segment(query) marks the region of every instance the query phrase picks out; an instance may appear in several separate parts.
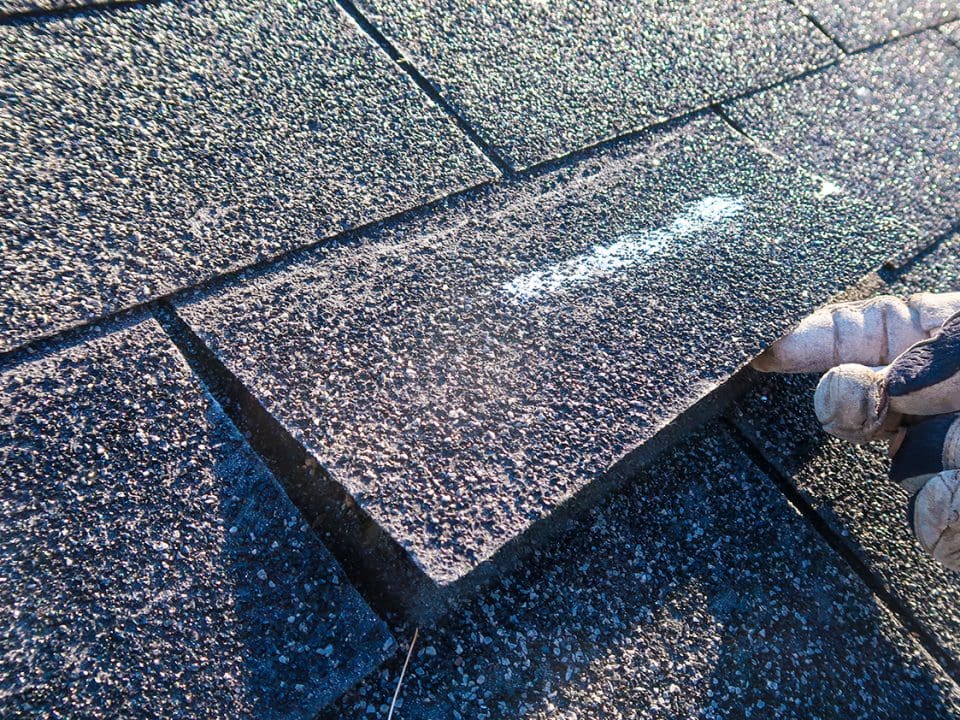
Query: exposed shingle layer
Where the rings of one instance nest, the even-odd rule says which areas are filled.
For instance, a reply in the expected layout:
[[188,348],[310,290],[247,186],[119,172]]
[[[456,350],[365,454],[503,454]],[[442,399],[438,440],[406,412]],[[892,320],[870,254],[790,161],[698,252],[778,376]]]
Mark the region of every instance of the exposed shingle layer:
[[181,357],[157,325],[150,321],[0,373],[0,642],[0,716],[9,717],[309,718],[384,660],[393,643],[385,627],[347,583],[344,574],[216,404],[201,389]]
[[[643,474],[579,521],[559,543],[546,548],[519,573],[505,578],[459,611],[459,625],[443,630],[423,629],[402,690],[398,715],[409,720],[524,718],[598,720],[755,717],[800,718],[943,718],[960,716],[956,688],[785,499],[772,482],[747,460],[727,435],[713,428]],[[335,720],[383,717],[397,678],[397,666],[372,678],[321,717]]]

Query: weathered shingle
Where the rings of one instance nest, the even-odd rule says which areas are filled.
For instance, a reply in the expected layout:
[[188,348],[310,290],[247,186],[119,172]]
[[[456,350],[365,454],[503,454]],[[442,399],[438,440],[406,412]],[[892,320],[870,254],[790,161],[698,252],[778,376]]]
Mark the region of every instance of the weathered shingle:
[[371,670],[394,648],[387,630],[347,582],[341,570],[219,408],[202,389],[159,326],[150,321],[0,372],[0,655],[0,715],[7,717],[135,718],[309,718]]
[[937,32],[930,32],[845,59],[836,66],[725,106],[728,112],[750,135],[804,167],[828,177],[852,195],[879,204],[919,227],[928,242],[960,221],[960,133],[956,122],[960,112],[960,51]]
[[958,16],[958,5],[956,0],[803,0],[801,6],[815,18],[833,38],[837,40],[847,51],[852,51],[933,26]]
[[516,166],[525,166],[697,109],[747,90],[769,84],[829,62],[839,51],[790,3],[764,0],[742,4],[711,0],[692,6],[685,2],[633,3],[612,0],[527,2],[452,0],[361,0],[357,4],[415,66],[431,80],[485,140]]

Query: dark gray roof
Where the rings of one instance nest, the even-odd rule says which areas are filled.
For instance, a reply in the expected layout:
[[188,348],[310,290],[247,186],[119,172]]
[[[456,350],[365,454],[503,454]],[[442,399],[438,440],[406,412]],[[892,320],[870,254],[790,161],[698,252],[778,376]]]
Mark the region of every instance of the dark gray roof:
[[0,228],[5,246],[0,273],[0,351],[305,245],[495,176],[496,172],[447,117],[331,2],[279,3],[256,0],[203,0],[189,3],[176,2],[0,26],[0,74],[6,111],[0,117]]
[[800,5],[848,52],[909,34],[955,18],[960,14],[957,3],[953,0],[805,0]]
[[[799,318],[840,291],[958,289],[960,37],[954,5],[935,2],[785,3],[444,2],[203,0],[50,4],[0,0],[0,545],[0,715],[247,717],[385,717],[403,660],[415,617],[426,618],[395,717],[957,717],[957,582],[922,555],[906,529],[904,496],[885,482],[886,459],[821,437],[811,419],[810,380],[760,380],[740,367]],[[663,460],[655,455],[723,412],[741,390],[749,395]]]
[[774,0],[740,3],[709,0],[698,2],[694,11],[685,2],[634,3],[611,0],[577,0],[514,2],[495,0],[480,5],[469,0],[360,0],[357,5],[478,132],[515,167],[527,166],[625,132],[697,109],[716,101],[787,78],[830,62],[838,53],[837,48],[791,4]]
[[957,119],[960,114],[960,52],[939,33],[928,31],[892,44],[846,58],[824,71],[723,106],[746,133],[793,161],[827,177],[850,194],[878,204],[922,229],[929,241],[955,225],[960,194],[960,135],[957,131]]

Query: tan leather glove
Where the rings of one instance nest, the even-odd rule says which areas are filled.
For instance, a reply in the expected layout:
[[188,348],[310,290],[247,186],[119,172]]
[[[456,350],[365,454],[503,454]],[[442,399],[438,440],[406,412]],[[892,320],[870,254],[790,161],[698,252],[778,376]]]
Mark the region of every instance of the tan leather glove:
[[762,372],[801,373],[825,372],[838,365],[852,363],[869,366],[885,365],[913,344],[929,338],[940,329],[947,319],[960,312],[960,292],[952,293],[920,293],[912,295],[905,301],[895,296],[883,295],[866,300],[828,305],[804,319],[791,333],[775,343],[751,363],[754,368]]
[[960,452],[960,413],[960,386],[960,293],[935,294],[921,293],[904,301],[892,296],[882,296],[865,301],[832,305],[817,311],[753,362],[754,368],[767,372],[826,372],[815,391],[814,404],[817,416],[826,432],[858,444],[879,440],[889,441],[893,462],[890,476],[912,494],[909,515],[912,527],[924,549],[947,567],[960,571]]

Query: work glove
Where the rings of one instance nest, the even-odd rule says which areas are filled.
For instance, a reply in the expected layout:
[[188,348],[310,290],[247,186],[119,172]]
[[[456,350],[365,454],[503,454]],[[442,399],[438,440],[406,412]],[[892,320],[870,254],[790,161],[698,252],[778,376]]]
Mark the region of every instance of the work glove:
[[799,373],[824,372],[814,396],[814,410],[826,433],[859,444],[875,441],[887,441],[892,462],[890,476],[909,493],[908,519],[921,546],[940,563],[953,570],[960,571],[960,293],[920,293],[903,300],[892,296],[879,296],[868,300],[827,306],[802,321],[799,326],[753,361],[752,366],[763,372]]

